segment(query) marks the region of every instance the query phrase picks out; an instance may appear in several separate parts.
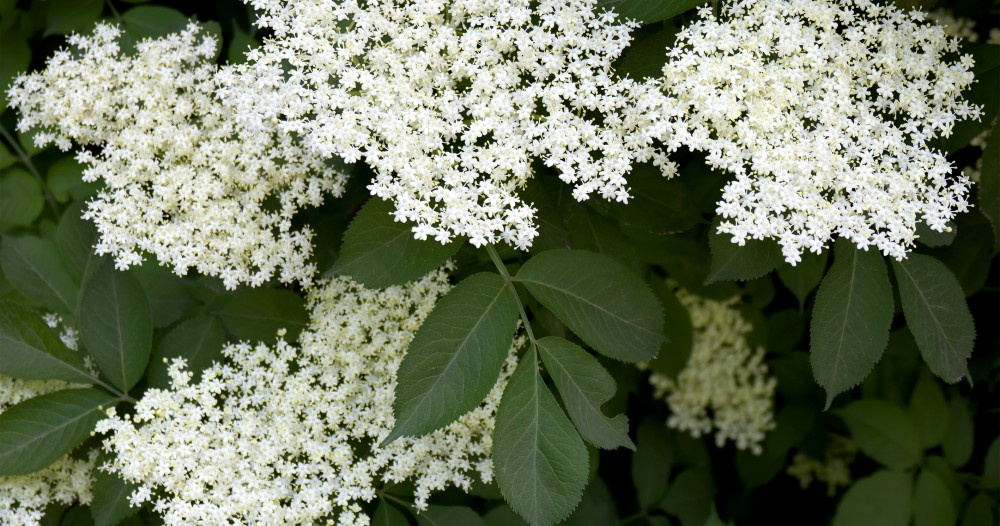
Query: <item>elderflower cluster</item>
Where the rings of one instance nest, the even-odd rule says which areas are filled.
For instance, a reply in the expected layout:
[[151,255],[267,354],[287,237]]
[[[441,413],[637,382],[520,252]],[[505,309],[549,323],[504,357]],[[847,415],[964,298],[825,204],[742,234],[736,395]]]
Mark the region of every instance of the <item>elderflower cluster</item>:
[[742,245],[748,239],[777,238],[787,262],[797,263],[805,249],[819,254],[835,235],[848,239],[861,248],[874,246],[886,255],[901,259],[914,242],[916,226],[922,221],[935,231],[944,231],[956,212],[967,210],[968,178],[951,176],[952,168],[943,154],[929,147],[930,139],[949,135],[956,121],[979,117],[981,109],[962,99],[961,92],[973,83],[972,56],[958,56],[958,39],[949,38],[942,27],[923,21],[924,13],[877,5],[869,0],[741,0],[726,2],[718,19],[703,7],[700,21],[680,32],[663,70],[663,89],[686,109],[677,141],[706,152],[709,164],[737,175],[725,188],[717,210],[725,219],[718,229]]
[[[0,524],[11,526],[38,526],[41,522],[46,507],[54,503],[68,506],[74,503],[87,504],[92,500],[91,475],[96,457],[96,451],[91,451],[89,456],[79,460],[68,455],[59,459],[47,468],[27,475],[0,477]],[[75,386],[61,381],[16,379],[0,375],[0,415],[16,404],[35,397]]]
[[751,349],[746,338],[753,328],[734,307],[739,301],[739,297],[718,301],[702,298],[678,288],[677,298],[690,314],[693,332],[691,355],[687,364],[675,380],[658,373],[651,374],[650,381],[656,398],[665,398],[671,412],[666,424],[672,428],[689,432],[696,437],[711,433],[714,428],[717,447],[722,447],[727,440],[732,440],[738,448],[760,454],[766,433],[775,427],[773,408],[776,380],[768,375],[763,348]]
[[442,243],[456,236],[466,236],[475,247],[501,241],[525,250],[536,235],[533,208],[517,196],[532,175],[534,159],[556,169],[579,201],[594,195],[624,203],[630,198],[625,177],[634,162],[651,160],[669,175],[675,168],[654,146],[655,140],[667,136],[664,117],[673,113],[655,83],[616,78],[611,65],[629,43],[632,22],[617,22],[613,13],[597,9],[597,0],[393,0],[381,2],[246,0],[261,13],[258,24],[275,35],[247,55],[249,63],[223,71],[220,94],[245,126],[276,124],[278,129],[298,135],[308,152],[353,162],[363,159],[377,174],[369,188],[373,195],[395,202],[395,220],[416,222],[413,231],[417,239],[433,238]]
[[345,177],[328,162],[300,149],[290,134],[263,123],[252,130],[240,129],[216,96],[215,38],[201,35],[199,27],[192,23],[182,32],[138,44],[135,54],[124,56],[119,46],[120,29],[99,24],[90,37],[74,35],[68,40],[72,48],[57,51],[43,71],[19,77],[9,91],[10,104],[22,113],[17,129],[41,128],[35,139],[40,146],[52,142],[65,151],[78,144],[78,160],[87,165],[84,181],[102,180],[105,186],[83,216],[94,221],[101,235],[95,252],[114,255],[120,270],[141,262],[145,251],[183,275],[191,267],[206,275],[220,276],[228,289],[241,284],[259,285],[277,274],[284,283],[296,280],[308,284],[315,271],[307,259],[311,252],[311,230],[292,226],[292,217],[300,207],[319,205],[325,194],[341,194]]
[[311,322],[295,346],[280,340],[275,346],[229,345],[224,351],[227,361],[205,370],[199,383],[193,385],[182,361],[174,361],[169,370],[173,385],[167,390],[150,389],[136,405],[134,416],[110,414],[97,425],[98,432],[110,433],[103,444],[115,456],[109,470],[140,487],[131,497],[134,505],[150,499],[167,524],[311,524],[324,519],[344,526],[369,524],[358,503],[372,501],[379,486],[414,479],[416,505],[423,510],[431,492],[453,485],[469,490],[472,471],[488,482],[492,477],[491,440],[495,412],[506,382],[517,362],[512,348],[500,379],[483,404],[441,430],[417,439],[401,438],[382,448],[379,444],[394,426],[392,407],[397,370],[410,340],[436,302],[448,289],[446,273],[438,271],[412,284],[371,291],[340,277],[310,289]]
[[852,481],[850,465],[855,459],[858,449],[857,444],[849,438],[831,433],[824,460],[820,461],[798,451],[793,458],[792,465],[787,468],[787,473],[798,479],[802,489],[806,489],[816,480],[827,484],[827,495],[831,497],[835,496],[839,487],[848,487]]

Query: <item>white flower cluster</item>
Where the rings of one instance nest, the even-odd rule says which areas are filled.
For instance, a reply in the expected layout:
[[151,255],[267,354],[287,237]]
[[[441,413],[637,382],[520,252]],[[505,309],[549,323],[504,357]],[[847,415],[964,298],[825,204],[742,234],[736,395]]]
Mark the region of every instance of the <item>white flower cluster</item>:
[[280,130],[299,135],[309,152],[353,162],[362,159],[376,171],[371,194],[394,201],[396,221],[413,221],[415,238],[445,242],[455,236],[466,236],[476,246],[502,241],[526,250],[535,236],[534,209],[516,195],[532,175],[535,158],[558,170],[563,181],[574,186],[573,197],[583,201],[593,194],[623,202],[630,198],[625,177],[634,162],[652,160],[670,175],[675,167],[653,147],[654,140],[665,135],[664,116],[671,114],[655,83],[616,78],[611,65],[630,41],[629,30],[636,24],[616,22],[614,13],[597,10],[597,0],[398,0],[375,2],[315,0],[246,0],[262,13],[257,24],[274,32],[274,37],[248,54],[249,64],[223,72],[221,95],[245,126],[275,123]]
[[[46,506],[55,503],[70,505],[74,503],[89,504],[92,498],[91,486],[92,482],[91,474],[96,458],[96,451],[92,451],[86,459],[76,459],[68,455],[61,458],[48,467],[32,474],[19,476],[0,477],[0,524],[8,526],[38,526],[41,522]],[[0,375],[0,414],[13,405],[37,396],[73,387],[74,385],[59,381],[16,379]]]
[[666,424],[672,428],[689,432],[696,437],[711,433],[714,427],[717,446],[722,447],[727,440],[732,440],[738,448],[760,454],[766,433],[775,427],[773,408],[776,385],[776,380],[768,375],[763,348],[751,349],[745,337],[753,328],[733,306],[741,301],[736,297],[722,302],[699,297],[679,288],[676,292],[678,299],[690,314],[693,331],[692,351],[688,363],[675,380],[658,373],[651,374],[650,381],[656,398],[665,398],[671,412]]
[[928,147],[927,140],[949,135],[956,120],[978,118],[981,109],[963,100],[960,93],[973,83],[972,58],[967,55],[948,61],[958,50],[958,40],[947,37],[942,27],[923,22],[924,13],[877,5],[869,0],[739,0],[725,3],[719,20],[703,7],[701,20],[680,32],[663,71],[664,90],[686,108],[678,140],[691,148],[706,151],[710,165],[736,173],[736,178],[726,186],[717,210],[725,219],[719,229],[741,245],[748,239],[777,238],[786,260],[795,264],[805,249],[819,254],[835,235],[848,239],[861,248],[874,247],[899,260],[913,244],[916,225],[924,221],[932,230],[943,231],[956,212],[967,210],[968,179],[949,176],[953,169],[943,154]]
[[448,287],[445,272],[437,272],[407,285],[369,291],[341,277],[310,290],[311,323],[301,335],[298,347],[279,341],[276,346],[230,345],[223,351],[228,361],[205,370],[199,383],[192,384],[181,360],[171,364],[172,389],[147,391],[130,418],[112,412],[98,424],[98,432],[111,432],[104,445],[115,456],[110,471],[141,486],[131,497],[134,505],[150,499],[167,524],[311,524],[324,518],[344,526],[369,524],[358,503],[372,500],[380,486],[414,478],[417,507],[423,508],[430,493],[452,485],[470,489],[470,473],[477,470],[484,481],[492,479],[491,440],[495,411],[508,378],[516,364],[513,348],[498,382],[483,404],[443,429],[418,439],[400,438],[384,448],[378,445],[394,427],[392,404],[398,366],[415,331]]
[[98,25],[91,37],[70,36],[71,50],[61,50],[50,58],[44,71],[19,77],[9,92],[10,104],[22,112],[18,130],[42,127],[35,140],[39,145],[53,142],[65,151],[74,143],[81,145],[77,159],[89,166],[83,174],[86,181],[104,180],[105,188],[89,205],[84,217],[94,220],[101,235],[96,252],[114,254],[118,268],[123,269],[141,262],[145,251],[183,275],[191,267],[206,275],[220,276],[229,289],[243,283],[259,285],[277,274],[284,283],[295,280],[308,284],[315,269],[306,261],[311,252],[311,230],[293,228],[291,218],[300,207],[319,205],[324,195],[342,193],[345,176],[323,160],[304,152],[290,135],[265,124],[243,131],[215,96],[217,67],[214,62],[217,44],[211,36],[199,36],[199,26],[192,24],[180,33],[139,44],[133,56],[123,56],[117,41],[121,31],[114,26]]

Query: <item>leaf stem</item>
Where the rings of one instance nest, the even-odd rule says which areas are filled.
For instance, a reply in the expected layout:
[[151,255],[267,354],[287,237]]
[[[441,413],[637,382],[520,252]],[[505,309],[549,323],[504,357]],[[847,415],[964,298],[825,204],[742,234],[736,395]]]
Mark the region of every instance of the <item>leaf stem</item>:
[[537,340],[534,335],[533,331],[525,310],[518,294],[513,284],[512,279],[505,266],[499,256],[491,245],[486,245],[486,250],[497,269],[505,281],[507,287],[512,294],[516,302],[522,322],[533,348],[537,347]]
[[419,512],[414,504],[398,497],[388,492],[383,489],[377,491],[378,496],[386,500],[392,501],[404,507],[408,510],[415,514]]

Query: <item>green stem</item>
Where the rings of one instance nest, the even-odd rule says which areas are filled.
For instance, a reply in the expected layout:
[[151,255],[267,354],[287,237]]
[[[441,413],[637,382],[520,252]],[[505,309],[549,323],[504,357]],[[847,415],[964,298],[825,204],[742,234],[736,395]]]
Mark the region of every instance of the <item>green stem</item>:
[[515,288],[511,277],[499,256],[491,245],[486,245],[486,249],[491,259],[499,272],[504,279],[507,287],[512,294],[517,305],[522,322],[533,348],[537,346],[537,340],[534,335],[523,305]]
[[54,200],[53,195],[44,178],[32,162],[30,157],[17,141],[3,125],[0,125],[0,134],[10,145],[21,162],[27,167],[29,171],[36,179],[43,190],[45,199],[57,219],[59,216],[59,210]]
[[384,490],[378,490],[377,493],[379,497],[387,500],[392,501],[406,508],[410,511],[415,514],[419,512],[414,504],[393,495],[389,493]]

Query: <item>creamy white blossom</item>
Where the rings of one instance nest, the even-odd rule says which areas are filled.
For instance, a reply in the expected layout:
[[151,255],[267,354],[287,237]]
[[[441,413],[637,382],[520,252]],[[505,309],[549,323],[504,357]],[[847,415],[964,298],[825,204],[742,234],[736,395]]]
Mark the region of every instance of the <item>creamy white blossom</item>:
[[725,219],[718,229],[742,245],[748,239],[776,238],[787,261],[796,263],[805,249],[819,254],[835,236],[847,238],[860,248],[873,246],[886,255],[902,259],[913,244],[917,225],[924,221],[932,230],[943,231],[956,213],[967,209],[968,178],[951,175],[953,169],[943,154],[928,146],[930,139],[949,135],[956,120],[978,118],[981,110],[963,99],[961,93],[973,83],[971,55],[958,55],[958,40],[948,37],[942,27],[926,22],[920,11],[905,12],[893,6],[880,6],[868,0],[741,0],[725,3],[719,18],[703,7],[700,20],[680,32],[663,71],[664,90],[686,108],[676,139],[694,149],[707,152],[709,165],[737,174],[725,188],[717,212]]
[[[62,457],[48,467],[28,475],[0,477],[0,524],[7,526],[38,526],[48,505],[56,503],[68,506],[75,503],[88,504],[92,498],[91,484],[92,480],[91,473],[95,463],[96,451],[91,451],[87,457],[75,459],[69,455]],[[76,386],[60,381],[16,379],[0,375],[0,415],[16,404],[35,397]]]
[[747,449],[757,454],[762,453],[762,445],[767,433],[775,427],[773,406],[777,381],[768,374],[763,348],[752,349],[746,338],[753,328],[734,307],[741,299],[737,296],[725,301],[718,301],[699,297],[683,289],[676,289],[677,298],[690,314],[693,332],[690,358],[675,380],[659,373],[652,373],[649,380],[654,389],[654,398],[665,398],[671,413],[666,423],[669,427],[688,432],[697,437],[714,432],[717,446],[721,447],[731,439],[738,449]]
[[64,150],[78,144],[77,160],[86,164],[85,181],[103,181],[104,187],[83,215],[96,223],[100,236],[96,252],[113,254],[120,270],[140,263],[147,252],[182,275],[193,268],[204,274],[221,277],[228,289],[242,283],[258,285],[277,275],[282,281],[309,283],[315,271],[309,262],[311,230],[292,225],[292,216],[302,207],[319,205],[325,195],[342,193],[345,176],[326,161],[304,151],[289,134],[263,124],[250,131],[238,128],[230,113],[215,96],[217,67],[214,63],[217,45],[213,37],[201,35],[199,27],[192,23],[183,32],[138,44],[136,52],[128,57],[118,48],[119,28],[99,24],[91,36],[71,35],[70,48],[57,51],[43,71],[19,77],[9,92],[10,104],[22,113],[17,129],[41,128],[35,139],[39,145],[53,142]]
[[280,340],[275,346],[239,344],[225,347],[226,362],[209,367],[195,385],[180,359],[170,364],[171,389],[150,389],[136,405],[133,417],[110,411],[97,430],[110,433],[104,446],[115,455],[110,470],[141,486],[132,496],[133,503],[150,502],[169,524],[311,524],[322,519],[335,519],[341,525],[368,524],[358,504],[375,498],[377,489],[391,483],[414,480],[416,506],[424,508],[430,493],[452,485],[468,489],[475,471],[485,481],[492,479],[491,440],[495,412],[508,377],[517,363],[512,350],[498,382],[483,404],[443,429],[417,439],[401,438],[381,448],[394,423],[392,407],[397,370],[409,341],[436,302],[448,289],[445,272],[437,272],[407,285],[369,291],[341,277],[319,285],[310,291],[311,322],[296,346]]
[[275,35],[247,55],[250,63],[223,71],[220,94],[245,126],[274,124],[281,130],[299,135],[307,151],[352,162],[363,160],[377,172],[370,192],[395,203],[395,220],[415,222],[414,237],[445,242],[455,236],[466,236],[476,247],[501,241],[525,249],[535,236],[534,209],[517,195],[532,175],[535,159],[555,168],[579,201],[594,195],[624,203],[629,197],[626,175],[634,162],[651,160],[670,174],[674,168],[654,146],[654,140],[667,135],[663,124],[672,111],[654,83],[616,78],[611,65],[628,44],[633,23],[616,21],[614,13],[597,9],[596,0],[391,0],[386,2],[246,0],[261,12],[258,24]]
[[852,481],[850,466],[853,462],[858,451],[858,446],[852,439],[834,434],[830,434],[825,454],[822,461],[813,458],[802,452],[797,452],[792,459],[792,463],[785,472],[798,480],[802,489],[807,489],[815,480],[827,484],[827,495],[831,497],[835,496],[839,488],[849,486]]

